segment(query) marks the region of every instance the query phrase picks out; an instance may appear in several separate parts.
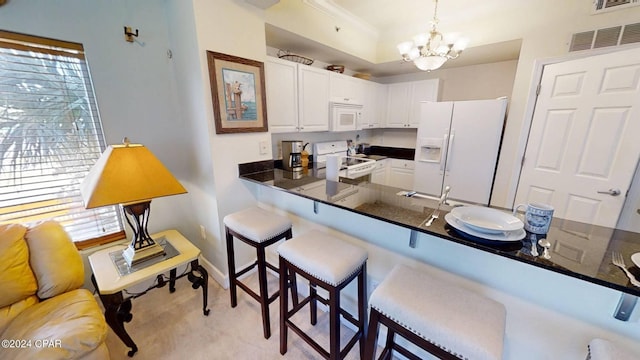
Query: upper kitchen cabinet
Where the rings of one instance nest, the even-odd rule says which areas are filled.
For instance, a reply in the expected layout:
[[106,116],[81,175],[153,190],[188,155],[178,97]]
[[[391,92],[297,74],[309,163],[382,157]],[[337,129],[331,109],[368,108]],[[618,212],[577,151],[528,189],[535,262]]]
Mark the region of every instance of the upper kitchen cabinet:
[[267,112],[269,128],[271,132],[295,132],[298,128],[298,86],[297,63],[274,58],[268,58],[265,64],[265,80],[267,100]]
[[440,79],[431,79],[418,81],[389,84],[388,89],[386,119],[385,127],[392,128],[417,128],[420,122],[420,101],[438,101],[439,95]]
[[329,131],[329,77],[330,73],[326,70],[298,64],[298,101],[299,127],[298,131]]
[[338,73],[332,72],[330,74],[330,97],[331,101],[343,103],[350,103],[363,105],[365,100],[365,81],[360,79]]
[[267,97],[267,109],[269,129],[272,133],[308,131],[328,131],[329,125],[328,103],[329,99],[329,74],[327,70],[315,68],[297,63],[276,58],[268,57],[265,63],[265,77]]
[[387,85],[377,83],[370,81],[365,81],[364,86],[365,92],[363,114],[357,129],[369,129],[381,127],[385,120],[387,105]]

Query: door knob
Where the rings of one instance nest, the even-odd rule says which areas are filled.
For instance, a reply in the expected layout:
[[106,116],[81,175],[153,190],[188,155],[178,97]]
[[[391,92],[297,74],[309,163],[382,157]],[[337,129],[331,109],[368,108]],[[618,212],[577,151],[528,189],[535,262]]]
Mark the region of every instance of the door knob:
[[621,194],[621,191],[618,189],[610,189],[606,191],[597,191],[597,193],[602,194],[607,194],[613,196],[617,196]]

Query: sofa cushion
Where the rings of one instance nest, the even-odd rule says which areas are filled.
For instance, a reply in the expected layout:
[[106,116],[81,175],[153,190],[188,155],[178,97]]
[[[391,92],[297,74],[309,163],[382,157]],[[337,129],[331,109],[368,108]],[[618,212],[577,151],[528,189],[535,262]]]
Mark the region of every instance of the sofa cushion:
[[[105,341],[107,333],[107,325],[96,300],[87,289],[78,289],[43,301],[26,309],[13,320],[1,335],[2,339],[30,339],[34,342],[32,347],[25,349],[3,349],[2,360],[17,359],[76,359],[90,353]],[[53,341],[56,346],[50,347],[36,346],[35,341]]]
[[0,335],[11,321],[19,314],[27,308],[38,303],[39,301],[38,297],[34,294],[26,298],[7,306],[0,308]]
[[36,293],[37,287],[36,279],[30,267],[29,258],[29,250],[24,237],[27,230],[24,226],[16,224],[9,225],[0,225],[0,290],[0,308],[7,306],[24,299]]
[[38,287],[37,295],[42,299],[49,298],[68,291],[80,288],[84,282],[84,267],[81,256],[70,238],[64,229],[57,221],[46,221],[28,230],[25,236],[29,247],[31,267],[37,279]]

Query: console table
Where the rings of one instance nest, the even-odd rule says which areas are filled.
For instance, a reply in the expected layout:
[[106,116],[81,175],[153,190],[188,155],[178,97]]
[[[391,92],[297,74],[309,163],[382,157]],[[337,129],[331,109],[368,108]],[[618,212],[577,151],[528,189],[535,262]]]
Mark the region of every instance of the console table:
[[[132,321],[131,307],[131,300],[143,295],[149,290],[162,287],[167,283],[162,273],[169,271],[169,289],[172,294],[175,290],[175,280],[186,275],[194,290],[202,286],[203,298],[203,312],[206,317],[210,313],[207,308],[208,278],[208,273],[198,262],[200,250],[192,244],[176,230],[168,230],[150,236],[165,247],[166,255],[140,263],[131,268],[121,263],[120,254],[126,245],[116,246],[97,251],[89,256],[89,260],[93,274],[91,279],[105,308],[105,317],[108,324],[118,336],[130,349],[128,356],[132,356],[137,352],[138,348],[124,327],[124,323]],[[125,289],[155,278],[156,280],[154,284],[142,292],[125,296]],[[189,271],[177,276],[177,267],[188,264],[190,264]]]

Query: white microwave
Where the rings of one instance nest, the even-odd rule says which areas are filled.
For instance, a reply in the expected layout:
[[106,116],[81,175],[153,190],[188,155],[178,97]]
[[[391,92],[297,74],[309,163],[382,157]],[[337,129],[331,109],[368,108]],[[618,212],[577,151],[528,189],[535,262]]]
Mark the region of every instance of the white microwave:
[[351,103],[337,102],[330,102],[330,131],[353,131],[357,130],[357,126],[362,116],[363,105]]

